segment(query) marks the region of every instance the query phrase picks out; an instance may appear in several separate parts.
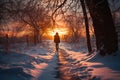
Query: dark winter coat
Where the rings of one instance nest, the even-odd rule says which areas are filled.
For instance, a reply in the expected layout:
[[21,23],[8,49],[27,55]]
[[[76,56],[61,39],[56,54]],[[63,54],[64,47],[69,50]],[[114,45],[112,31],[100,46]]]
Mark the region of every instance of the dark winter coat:
[[59,35],[55,35],[54,38],[54,42],[56,43],[60,43],[60,39]]

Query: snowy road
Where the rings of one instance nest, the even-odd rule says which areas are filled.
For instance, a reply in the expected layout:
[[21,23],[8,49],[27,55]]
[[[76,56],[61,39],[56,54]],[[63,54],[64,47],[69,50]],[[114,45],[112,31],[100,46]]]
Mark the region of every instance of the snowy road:
[[26,45],[24,44],[20,44],[12,45],[10,50],[9,54],[5,55],[3,51],[0,51],[0,80],[120,80],[120,63],[119,65],[120,57],[120,52],[119,50],[117,56],[108,55],[104,57],[98,55],[96,51],[91,55],[87,55],[87,51],[85,47],[83,45],[63,43],[60,44],[60,48],[58,56],[56,55],[54,43],[51,41],[46,41],[48,42],[44,42],[35,46],[26,47]]
[[81,66],[83,65],[79,62],[81,61],[76,61],[76,59],[74,59],[71,57],[70,56],[65,50],[61,49],[59,53],[59,64],[60,62],[59,70],[61,74],[60,75],[61,80],[82,80],[80,79],[84,80],[88,80],[91,79],[90,69],[89,69],[85,66]]
[[[42,69],[37,69],[39,70],[37,71],[42,70],[38,77],[37,76],[36,80],[59,80],[58,71],[58,59],[56,54],[54,54],[51,60],[48,62],[46,67]],[[37,66],[39,66],[38,64]],[[35,80],[34,78],[33,80]],[[40,66],[41,66],[41,65],[40,64]]]

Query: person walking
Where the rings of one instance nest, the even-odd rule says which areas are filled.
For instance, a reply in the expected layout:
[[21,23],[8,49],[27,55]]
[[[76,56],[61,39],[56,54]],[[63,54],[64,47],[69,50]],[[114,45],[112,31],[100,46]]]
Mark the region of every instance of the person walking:
[[54,36],[54,42],[56,46],[56,51],[58,52],[59,47],[60,39],[58,32],[56,32],[56,34]]

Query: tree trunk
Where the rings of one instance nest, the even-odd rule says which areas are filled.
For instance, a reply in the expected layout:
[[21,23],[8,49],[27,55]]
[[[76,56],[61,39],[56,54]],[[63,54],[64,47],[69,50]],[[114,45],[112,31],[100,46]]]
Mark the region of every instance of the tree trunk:
[[35,29],[34,30],[34,45],[36,45],[39,41],[39,30]]
[[101,52],[105,54],[106,53],[112,53],[116,51],[117,49],[118,51],[118,45],[117,32],[116,34],[114,23],[112,17],[111,12],[109,8],[107,0],[86,0],[87,5],[91,16],[93,21],[94,31],[95,31],[96,41],[97,49],[100,50],[102,46],[103,48]]
[[87,45],[89,53],[92,51],[91,42],[90,40],[89,27],[87,14],[85,5],[84,0],[80,0],[83,12],[83,15],[85,20],[86,32],[87,41]]

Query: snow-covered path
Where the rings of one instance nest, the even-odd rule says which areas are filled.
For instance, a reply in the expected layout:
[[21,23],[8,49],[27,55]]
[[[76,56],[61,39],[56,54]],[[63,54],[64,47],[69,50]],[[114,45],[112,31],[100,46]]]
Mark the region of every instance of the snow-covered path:
[[48,41],[46,42],[42,43],[35,46],[26,47],[26,45],[24,44],[20,44],[12,45],[10,50],[9,54],[4,54],[4,52],[2,51],[0,51],[0,80],[59,80],[58,71],[58,58],[54,49],[54,45],[50,45],[54,43],[50,41]]
[[56,52],[55,51],[54,45],[53,42],[49,41],[51,42],[47,41],[49,42],[46,42],[42,45],[41,46],[39,45],[32,50],[28,50],[28,53],[26,54],[30,54],[37,59],[42,59],[41,60],[43,61],[39,63],[39,60],[38,61],[38,63],[33,63],[33,64],[35,68],[31,70],[29,70],[29,71],[33,77],[33,78],[30,79],[33,80],[59,80],[59,78],[58,74],[59,76],[58,72],[59,74],[58,67],[58,57]]
[[[59,80],[58,73],[59,72],[58,69],[58,59],[56,53],[55,53],[52,58],[48,63],[46,67],[43,69],[42,68],[41,75],[40,73],[36,80]],[[36,65],[39,66],[41,65]],[[34,78],[33,80],[35,80]],[[39,69],[38,68],[38,70],[39,70]],[[40,68],[40,70],[41,70],[41,69]]]
[[80,62],[81,61],[75,61],[78,59],[74,59],[71,57],[70,56],[65,50],[61,49],[59,53],[59,64],[60,62],[59,70],[61,74],[60,75],[61,80],[82,80],[80,79],[85,80],[92,80],[92,78],[90,72],[92,70],[88,69],[88,67],[87,66],[83,66]]
[[3,51],[0,51],[0,80],[120,80],[120,63],[119,65],[120,57],[120,52],[119,50],[117,56],[109,55],[103,57],[99,55],[98,55],[96,51],[91,55],[87,55],[87,51],[84,45],[75,44],[61,43],[60,46],[59,54],[57,56],[57,53],[55,51],[55,47],[53,42],[51,41],[47,41],[34,46],[26,47],[25,44],[17,44],[11,47],[9,54],[5,55]]
[[[118,50],[115,54],[117,55],[107,55],[103,57],[104,56],[99,55],[96,51],[90,55],[87,55],[87,51],[85,54],[85,49],[81,48],[76,48],[75,46],[71,46],[67,44],[62,44],[62,49],[63,49],[61,53],[62,53],[62,55],[60,54],[62,57],[61,61],[62,66],[61,71],[64,71],[65,75],[63,73],[63,80],[116,80],[120,80],[120,63],[119,65],[120,57],[120,50]],[[67,79],[66,78],[67,76]]]

